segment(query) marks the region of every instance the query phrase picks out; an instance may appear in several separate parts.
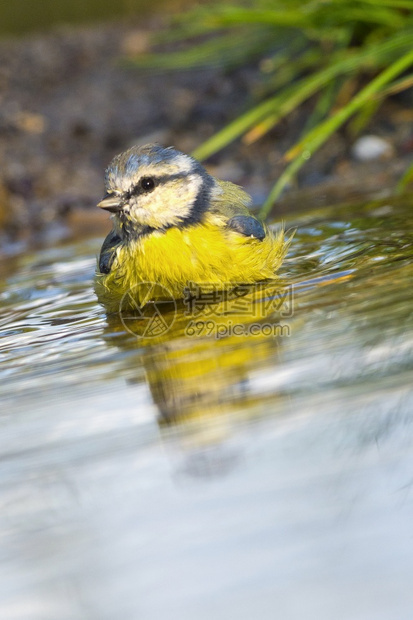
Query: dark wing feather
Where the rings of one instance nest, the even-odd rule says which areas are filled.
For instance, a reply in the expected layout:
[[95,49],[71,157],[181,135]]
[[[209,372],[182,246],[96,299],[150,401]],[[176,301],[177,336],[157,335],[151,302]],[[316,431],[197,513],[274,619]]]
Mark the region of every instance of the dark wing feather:
[[247,237],[252,237],[261,240],[265,238],[266,234],[263,225],[257,219],[250,215],[237,215],[228,220],[227,227],[234,231],[239,233]]
[[220,187],[222,191],[215,194],[212,201],[210,212],[223,223],[221,225],[244,236],[263,240],[266,235],[265,229],[262,223],[250,214],[249,207],[251,203],[251,198],[242,188],[229,182],[217,180],[217,183]]
[[114,232],[116,231],[111,231],[107,236],[104,241],[101,250],[99,258],[99,271],[102,273],[107,274],[110,272],[113,261],[115,256],[114,250],[119,243],[121,242],[121,238]]

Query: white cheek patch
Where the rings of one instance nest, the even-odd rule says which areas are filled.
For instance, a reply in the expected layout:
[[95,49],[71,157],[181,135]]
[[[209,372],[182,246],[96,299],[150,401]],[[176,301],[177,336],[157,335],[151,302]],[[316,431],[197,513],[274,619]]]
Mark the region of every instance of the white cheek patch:
[[180,154],[174,158],[174,166],[176,166],[176,172],[180,172],[186,174],[186,173],[190,173],[193,168],[193,160],[185,154],[182,153]]
[[132,217],[139,223],[161,228],[167,226],[172,226],[177,225],[191,215],[191,210],[196,200],[203,183],[202,177],[196,174],[192,174],[180,179],[173,179],[170,181],[166,181],[147,194],[142,194],[134,199],[134,203],[131,207],[130,212]]
[[181,185],[180,192],[180,197],[187,203],[188,209],[187,216],[195,202],[203,183],[203,179],[199,175],[193,174],[186,177],[186,183]]

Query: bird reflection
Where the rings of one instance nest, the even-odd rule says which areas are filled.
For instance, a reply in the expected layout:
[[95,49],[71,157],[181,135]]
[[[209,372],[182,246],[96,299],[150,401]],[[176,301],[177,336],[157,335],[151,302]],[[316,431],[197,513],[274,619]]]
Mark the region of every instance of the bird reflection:
[[[163,437],[176,437],[186,455],[184,470],[192,476],[208,476],[229,471],[240,460],[233,447],[225,452],[221,448],[231,440],[233,428],[255,415],[263,415],[262,397],[254,391],[253,378],[262,369],[276,363],[282,337],[288,334],[288,318],[291,314],[291,290],[279,281],[270,285],[257,285],[224,293],[211,290],[194,299],[194,291],[188,291],[188,298],[182,301],[150,304],[132,314],[109,315],[105,339],[128,353],[125,362],[129,382],[142,382],[140,370],[143,366],[151,395],[159,413],[158,422]],[[131,378],[131,364],[136,364],[137,376]]]

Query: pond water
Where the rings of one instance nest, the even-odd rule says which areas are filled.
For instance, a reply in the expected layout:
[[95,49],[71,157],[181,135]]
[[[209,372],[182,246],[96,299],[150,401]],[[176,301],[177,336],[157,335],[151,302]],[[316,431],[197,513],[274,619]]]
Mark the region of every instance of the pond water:
[[[413,606],[413,487],[413,311],[413,219],[410,198],[309,211],[286,219],[286,228],[297,229],[275,293],[261,292],[258,301],[243,296],[234,310],[222,312],[222,305],[191,309],[182,305],[164,310],[164,329],[141,333],[140,324],[107,316],[96,300],[92,285],[95,260],[102,239],[93,239],[2,259],[0,308],[1,402],[0,617],[9,620],[158,620],[162,617],[183,620],[229,619],[410,620]],[[249,328],[236,335],[229,328],[236,324]],[[262,311],[262,300],[273,301]]]

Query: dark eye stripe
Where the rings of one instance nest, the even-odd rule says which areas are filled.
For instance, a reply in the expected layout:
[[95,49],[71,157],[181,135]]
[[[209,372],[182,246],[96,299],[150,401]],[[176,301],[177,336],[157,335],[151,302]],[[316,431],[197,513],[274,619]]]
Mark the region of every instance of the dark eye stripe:
[[141,195],[149,192],[145,191],[141,184],[142,180],[146,180],[150,178],[154,183],[154,189],[160,185],[165,184],[172,180],[185,178],[189,176],[190,172],[183,173],[179,173],[168,175],[156,176],[146,177],[142,177],[138,182],[132,189],[125,193],[125,200],[133,196]]

